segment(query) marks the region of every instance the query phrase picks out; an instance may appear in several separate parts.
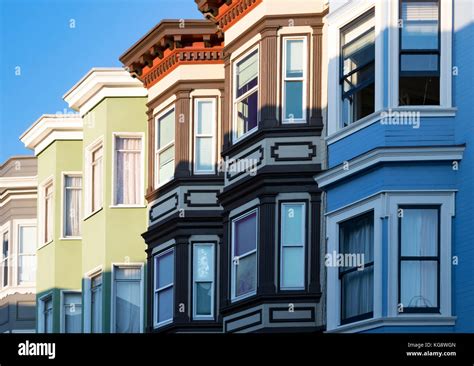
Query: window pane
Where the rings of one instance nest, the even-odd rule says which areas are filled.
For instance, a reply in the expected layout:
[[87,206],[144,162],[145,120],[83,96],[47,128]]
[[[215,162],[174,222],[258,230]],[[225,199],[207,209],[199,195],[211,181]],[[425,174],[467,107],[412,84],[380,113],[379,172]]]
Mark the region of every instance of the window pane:
[[358,270],[345,274],[341,280],[342,312],[341,316],[342,320],[372,312],[373,310],[373,266],[370,266],[361,271]]
[[304,247],[282,247],[282,281],[281,286],[289,288],[294,287],[304,287],[304,271],[305,267],[304,254]]
[[[93,159],[92,176],[93,176],[92,183],[92,211],[95,211],[102,207],[102,157],[99,159]],[[100,155],[102,155],[102,148],[97,150],[100,151]]]
[[141,300],[140,287],[140,282],[135,280],[136,281],[124,281],[116,282],[115,311],[115,329],[117,333],[136,333],[140,332],[140,304]]
[[36,268],[36,258],[34,254],[32,255],[21,255],[19,258],[19,282],[21,283],[30,282],[34,282],[35,280]]
[[417,72],[421,71],[428,72],[438,72],[438,55],[428,54],[401,54],[401,65],[400,70],[403,72]]
[[102,330],[102,290],[101,285],[99,285],[91,290],[91,296],[91,323],[92,333],[100,333]]
[[282,245],[304,245],[304,208],[304,204],[282,204]]
[[403,23],[401,34],[401,43],[402,49],[438,49],[438,1],[403,1],[401,10]]
[[408,77],[400,77],[399,85],[400,101],[399,100],[400,105],[439,105],[440,101],[440,84],[438,76],[425,76],[417,77],[412,76]]
[[157,295],[158,317],[158,322],[162,322],[173,318],[173,287],[160,291]]
[[196,315],[211,315],[212,291],[212,282],[201,282],[196,284],[195,288],[196,294]]
[[194,281],[213,281],[214,277],[214,245],[197,245],[197,243],[194,247]]
[[239,259],[238,265],[236,265],[236,282],[235,295],[236,297],[250,293],[256,291],[256,253],[247,256]]
[[162,148],[174,140],[175,134],[175,113],[173,109],[159,119],[158,124],[158,149]]
[[365,65],[374,61],[375,55],[375,32],[372,30],[359,38],[355,40],[351,43],[343,47],[343,74],[346,75],[350,72]]
[[438,209],[423,209],[403,208],[403,216],[401,219],[401,256],[437,256],[438,248]]
[[115,196],[115,204],[136,204],[140,203],[141,199],[140,195],[141,191],[141,154],[142,142],[140,138],[124,138],[116,137],[116,165]]
[[81,333],[82,327],[82,303],[81,294],[71,293],[67,294],[64,294],[64,308],[65,324],[64,328],[65,333]]
[[258,50],[256,50],[236,64],[236,66],[237,98],[254,87],[258,85]]
[[401,291],[400,300],[404,308],[410,307],[422,308],[427,307],[437,307],[437,285],[438,287],[437,277],[438,265],[436,261],[401,261]]
[[159,183],[166,182],[173,178],[175,169],[175,165],[174,160],[175,150],[174,146],[172,146],[159,154]]
[[174,255],[172,251],[169,252],[156,258],[156,264],[157,268],[155,270],[157,290],[158,289],[173,283],[174,275]]
[[32,226],[20,226],[19,231],[20,229],[19,238],[20,236],[19,243],[20,247],[19,250],[20,254],[35,254],[36,250],[36,242],[37,238],[36,227]]
[[53,320],[52,316],[53,310],[53,306],[52,299],[50,298],[46,300],[44,300],[44,314],[43,312],[44,318],[44,329],[45,333],[52,333],[53,329]]
[[119,267],[115,267],[114,272],[115,279],[120,280],[140,280],[141,278],[141,269],[139,268],[131,268],[125,267],[121,268]]
[[291,120],[296,119],[303,119],[303,81],[285,81],[285,119]]
[[237,129],[236,134],[238,138],[247,132],[251,130],[257,126],[258,112],[258,92],[254,92],[246,98],[241,101],[237,103]]
[[257,247],[256,235],[257,231],[257,214],[258,213],[254,212],[242,218],[235,221],[234,226],[235,233],[234,234],[234,256],[240,256],[253,250]]
[[65,208],[64,206],[65,214],[65,231],[64,236],[80,236],[81,211],[82,193],[81,186],[82,188],[82,177],[77,177],[65,176]]
[[2,247],[2,260],[8,257],[9,248],[8,233],[9,232],[7,232],[3,234]]
[[212,145],[213,141],[213,137],[198,137],[196,140],[196,169],[199,171],[211,171],[214,169],[213,164],[213,147]]
[[215,114],[214,107],[214,103],[211,101],[197,101],[197,123],[196,134],[205,134],[212,135],[213,133],[214,112]]
[[304,61],[304,40],[286,40],[286,77],[303,77]]
[[373,212],[370,213],[362,215],[346,221],[340,224],[340,235],[339,239],[340,243],[340,252],[344,254],[356,254],[363,255],[364,264],[373,261],[374,233],[374,219]]

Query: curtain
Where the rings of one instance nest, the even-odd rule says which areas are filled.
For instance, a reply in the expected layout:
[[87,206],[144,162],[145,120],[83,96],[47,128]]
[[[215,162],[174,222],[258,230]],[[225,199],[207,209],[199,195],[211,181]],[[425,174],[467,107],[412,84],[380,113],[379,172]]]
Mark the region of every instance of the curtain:
[[142,142],[141,138],[123,138],[117,137],[116,140],[117,167],[116,184],[116,204],[139,204],[141,199],[141,156]]
[[35,252],[36,250],[36,227],[32,226],[20,226],[19,245],[19,279],[20,283],[29,282],[35,282],[36,262]]
[[116,323],[116,333],[136,333],[140,332],[140,281],[122,281],[116,283],[116,295],[115,299],[116,303],[115,311]]
[[66,193],[66,204],[65,211],[66,221],[66,231],[65,235],[70,236],[77,237],[81,235],[80,229],[81,217],[82,178],[80,177],[67,176],[65,179]]

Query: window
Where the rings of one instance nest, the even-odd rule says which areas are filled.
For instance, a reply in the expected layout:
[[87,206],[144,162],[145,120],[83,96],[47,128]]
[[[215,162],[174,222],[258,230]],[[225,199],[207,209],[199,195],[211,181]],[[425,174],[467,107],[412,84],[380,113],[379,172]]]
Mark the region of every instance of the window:
[[375,108],[375,46],[374,11],[357,19],[341,30],[341,46],[340,82],[342,86],[342,118],[343,126],[347,126],[352,123],[374,112]]
[[63,307],[62,328],[63,333],[82,333],[82,298],[80,292],[67,292],[63,292]]
[[92,333],[102,333],[102,274],[99,274],[91,278],[91,295],[90,300],[91,298],[91,329]]
[[403,312],[422,313],[439,311],[439,292],[440,264],[439,247],[440,243],[439,232],[440,210],[439,206],[399,206],[399,249],[400,253],[399,262],[399,302],[403,307]]
[[259,74],[259,59],[258,48],[235,63],[234,70],[235,89],[234,94],[234,141],[237,141],[255,130],[258,124]]
[[127,137],[115,136],[115,168],[114,205],[138,205],[142,204],[142,175],[142,137]]
[[48,296],[42,300],[42,318],[43,323],[42,325],[44,333],[53,333],[53,301],[52,296]]
[[281,262],[280,285],[280,289],[304,289],[305,285],[305,238],[306,228],[305,209],[306,205],[303,203],[281,203],[281,249],[280,258]]
[[93,150],[91,155],[92,157],[92,202],[92,213],[102,208],[103,204],[103,196],[102,192],[103,188],[103,148],[101,144],[100,146]]
[[215,253],[214,244],[194,244],[193,249],[193,317],[196,319],[203,318],[212,319],[214,316],[214,304],[215,260]]
[[285,37],[283,48],[283,89],[282,93],[283,97],[283,123],[306,122],[306,83],[307,55],[306,37]]
[[345,260],[343,266],[339,268],[339,278],[341,286],[341,324],[344,324],[373,317],[373,312],[374,274],[373,270],[374,266],[374,214],[373,211],[350,219],[339,224],[339,253],[345,258],[353,258],[361,255],[363,266],[357,266],[357,261],[350,263]]
[[155,181],[155,185],[158,186],[172,179],[173,179],[175,168],[175,148],[174,144],[175,136],[175,110],[171,109],[157,118],[156,127],[157,134],[156,139],[155,162],[155,173],[156,177]]
[[232,299],[237,299],[251,295],[256,293],[257,277],[257,223],[258,211],[254,210],[232,221],[232,230],[233,234],[232,239]]
[[35,255],[36,251],[36,235],[37,235],[35,226],[19,226],[18,268],[18,280],[19,284],[31,283],[35,283],[36,271],[36,259]]
[[44,223],[43,231],[44,235],[43,240],[45,244],[53,240],[53,183],[51,182],[44,187],[44,218],[43,225]]
[[170,250],[155,257],[155,271],[154,294],[154,322],[155,326],[160,326],[168,323],[173,320],[174,289],[174,250]]
[[2,276],[0,284],[2,288],[8,286],[9,282],[9,249],[10,251],[9,244],[9,234],[8,232],[4,232],[2,236],[2,254],[0,263],[1,275]]
[[215,140],[214,140],[216,124],[216,99],[196,99],[194,104],[195,142],[194,172],[198,174],[201,173],[214,173],[215,169],[214,165],[215,161]]
[[440,47],[439,14],[439,0],[430,1],[422,0],[402,0],[400,9],[401,15],[400,40],[400,50],[399,105],[440,105]]
[[82,177],[77,175],[64,175],[64,205],[63,209],[64,211],[64,237],[80,237],[81,233],[81,213],[82,191]]
[[114,266],[114,331],[118,333],[139,333],[141,330],[141,303],[142,299],[141,282],[141,267],[134,267],[128,266],[126,267]]

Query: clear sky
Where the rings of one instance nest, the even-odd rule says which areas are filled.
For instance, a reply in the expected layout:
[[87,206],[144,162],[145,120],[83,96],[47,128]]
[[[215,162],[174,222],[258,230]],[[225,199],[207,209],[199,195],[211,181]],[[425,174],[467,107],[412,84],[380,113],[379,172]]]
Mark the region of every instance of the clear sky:
[[123,66],[117,58],[162,19],[176,19],[203,18],[193,0],[0,0],[0,164],[13,155],[29,155],[33,154],[19,140],[19,136],[41,115],[47,113],[68,112],[67,105],[62,99],[62,95],[68,90],[92,67],[112,67]]

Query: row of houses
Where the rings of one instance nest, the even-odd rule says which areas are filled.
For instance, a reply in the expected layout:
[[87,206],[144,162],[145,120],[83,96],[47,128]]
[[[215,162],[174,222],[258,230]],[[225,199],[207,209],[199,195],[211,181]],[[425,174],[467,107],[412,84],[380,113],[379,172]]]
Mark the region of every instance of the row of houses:
[[36,157],[13,157],[0,167],[0,233],[2,238],[0,298],[0,331],[57,333],[198,332],[474,332],[474,245],[474,225],[470,208],[474,203],[474,128],[471,122],[473,93],[472,80],[473,5],[468,2],[445,0],[322,1],[286,0],[195,0],[203,20],[163,20],[120,57],[123,68],[93,68],[62,97],[76,114],[44,114],[19,138]]

